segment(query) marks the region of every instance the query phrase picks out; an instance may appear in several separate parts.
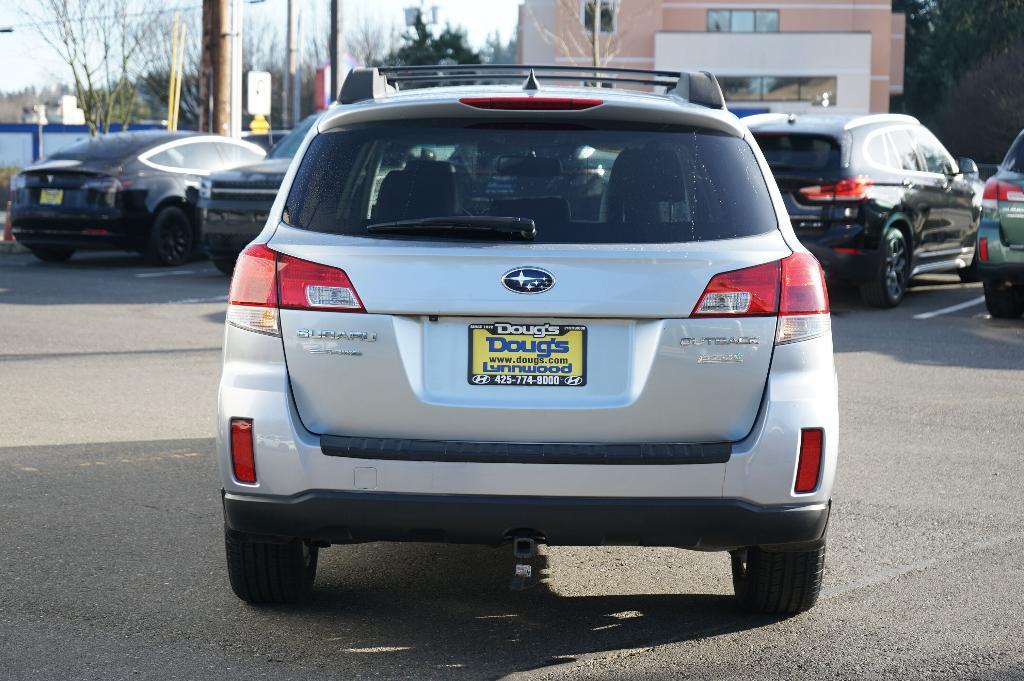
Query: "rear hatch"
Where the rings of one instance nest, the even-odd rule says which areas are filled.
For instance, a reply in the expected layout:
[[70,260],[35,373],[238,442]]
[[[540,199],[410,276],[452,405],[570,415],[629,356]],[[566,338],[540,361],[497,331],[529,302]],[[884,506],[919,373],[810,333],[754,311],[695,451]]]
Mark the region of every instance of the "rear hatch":
[[800,232],[820,231],[826,228],[831,218],[831,206],[822,202],[823,195],[821,188],[827,188],[843,178],[841,163],[841,144],[835,137],[823,134],[763,132],[754,131],[754,135],[772,170],[783,198],[794,229]]
[[[1017,138],[1008,152],[998,173],[988,183],[997,182],[994,193],[997,201],[997,207],[1003,242],[1011,246],[1020,247],[1024,246],[1024,133]],[[989,186],[986,184],[986,198],[990,198]]]
[[[269,248],[298,260],[280,271],[303,271],[302,260],[345,271],[357,312],[323,311],[301,303],[281,310],[280,324],[295,403],[305,427],[317,434],[424,439],[541,442],[714,442],[739,440],[749,432],[757,415],[769,369],[777,319],[774,311],[730,318],[691,315],[714,275],[779,260],[791,254],[781,235],[765,183],[749,146],[739,137],[699,129],[633,125],[541,125],[536,120],[483,124],[424,120],[396,126],[374,124],[326,132],[313,139],[286,201],[286,224],[276,231]],[[531,220],[537,233],[532,240],[515,231]]]
[[58,212],[85,210],[109,207],[106,202],[106,196],[113,180],[108,167],[102,164],[87,164],[71,161],[53,161],[28,168],[22,173],[24,184],[15,197],[15,203],[20,207],[29,207],[42,211],[51,210]]

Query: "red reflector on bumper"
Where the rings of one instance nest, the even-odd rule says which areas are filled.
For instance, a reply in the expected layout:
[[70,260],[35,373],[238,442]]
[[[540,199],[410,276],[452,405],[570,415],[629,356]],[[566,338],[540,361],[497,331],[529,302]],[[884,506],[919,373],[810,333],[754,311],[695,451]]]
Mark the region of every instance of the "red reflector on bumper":
[[823,452],[823,429],[803,429],[801,433],[801,438],[798,465],[794,490],[797,493],[806,493],[814,491],[818,486],[820,476]]
[[252,484],[257,482],[255,467],[252,429],[253,425],[251,419],[233,418],[230,423],[231,437],[231,456],[233,473],[236,480],[243,483]]
[[979,239],[978,246],[978,256],[981,261],[989,261],[989,254],[987,238],[983,237]]

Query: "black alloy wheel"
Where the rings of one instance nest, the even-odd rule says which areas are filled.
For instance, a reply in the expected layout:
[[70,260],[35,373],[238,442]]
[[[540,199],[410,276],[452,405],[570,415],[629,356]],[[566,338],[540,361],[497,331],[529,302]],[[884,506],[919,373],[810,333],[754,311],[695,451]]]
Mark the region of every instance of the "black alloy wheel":
[[872,306],[886,308],[894,307],[900,303],[906,292],[909,280],[910,268],[909,248],[905,237],[899,229],[891,226],[886,232],[881,247],[879,270],[874,280],[861,286],[861,293],[865,303]]
[[183,264],[192,254],[194,242],[194,234],[192,225],[186,213],[179,208],[173,206],[162,209],[158,214],[155,220],[150,237],[149,244],[145,254],[148,261],[154,265],[165,266],[175,266]]

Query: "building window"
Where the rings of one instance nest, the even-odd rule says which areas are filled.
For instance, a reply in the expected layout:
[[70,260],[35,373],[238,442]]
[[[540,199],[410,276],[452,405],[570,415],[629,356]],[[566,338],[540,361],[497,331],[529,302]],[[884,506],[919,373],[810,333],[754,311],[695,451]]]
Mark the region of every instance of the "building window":
[[775,10],[707,10],[707,31],[712,32],[779,32],[779,12]]
[[811,76],[793,77],[759,76],[748,77],[742,76],[726,76],[719,79],[726,101],[806,101],[815,106],[829,107],[837,105],[837,77]]
[[616,11],[615,3],[619,0],[581,0],[581,20],[586,30],[592,32],[594,25],[594,15],[595,7],[600,2],[600,32],[606,34],[615,33],[615,22]]

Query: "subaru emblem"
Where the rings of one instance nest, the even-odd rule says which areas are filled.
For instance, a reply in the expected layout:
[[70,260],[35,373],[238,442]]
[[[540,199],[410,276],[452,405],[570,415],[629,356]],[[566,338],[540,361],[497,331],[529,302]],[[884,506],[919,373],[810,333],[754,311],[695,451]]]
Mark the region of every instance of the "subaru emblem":
[[502,277],[501,281],[505,288],[513,292],[523,294],[535,294],[544,292],[552,288],[555,283],[553,275],[549,272],[543,269],[532,267],[520,267],[508,271]]

